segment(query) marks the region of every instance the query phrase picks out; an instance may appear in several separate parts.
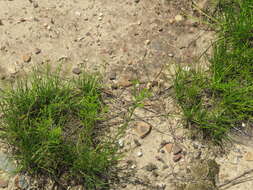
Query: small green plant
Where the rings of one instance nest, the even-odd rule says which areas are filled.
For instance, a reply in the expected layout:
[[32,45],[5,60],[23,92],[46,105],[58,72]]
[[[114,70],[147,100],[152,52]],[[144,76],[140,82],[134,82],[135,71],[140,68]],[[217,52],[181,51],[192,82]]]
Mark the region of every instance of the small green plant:
[[1,110],[3,114],[3,122],[2,127],[4,131],[1,137],[12,147],[13,154],[19,165],[22,171],[27,171],[33,174],[45,174],[56,178],[60,178],[62,174],[67,174],[69,179],[74,179],[80,183],[84,184],[87,189],[100,189],[106,187],[110,174],[110,168],[114,165],[118,158],[117,153],[117,147],[111,140],[99,135],[101,135],[98,123],[101,118],[101,113],[104,107],[101,100],[100,83],[97,76],[86,74],[74,79],[64,80],[60,77],[60,72],[54,74],[48,69],[45,73],[39,74],[37,69],[29,78],[18,81],[16,85],[2,94],[1,101]]
[[232,128],[236,127],[242,129],[242,122],[250,126],[253,122],[253,0],[233,0],[231,1],[220,1],[219,6],[220,10],[217,24],[219,28],[218,35],[218,39],[213,48],[213,54],[210,59],[210,73],[204,73],[198,70],[183,71],[183,69],[179,69],[176,75],[174,82],[175,96],[183,111],[183,113],[189,124],[198,128],[202,129],[205,135],[218,142],[227,137],[227,133]]

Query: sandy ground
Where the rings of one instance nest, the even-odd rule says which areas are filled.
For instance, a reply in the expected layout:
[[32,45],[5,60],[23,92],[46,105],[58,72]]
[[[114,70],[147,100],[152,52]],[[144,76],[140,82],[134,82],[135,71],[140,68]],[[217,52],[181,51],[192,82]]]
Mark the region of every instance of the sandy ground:
[[[252,152],[252,147],[235,144],[227,154],[214,154],[207,145],[196,142],[188,138],[188,132],[182,128],[178,109],[169,95],[169,91],[159,92],[170,87],[170,75],[175,65],[183,65],[187,68],[193,66],[194,61],[201,55],[211,43],[213,38],[213,32],[208,30],[205,26],[191,19],[194,12],[191,8],[189,0],[139,0],[87,0],[83,1],[73,0],[45,0],[41,1],[29,0],[0,0],[0,83],[2,88],[8,81],[12,81],[30,71],[33,66],[49,63],[56,68],[60,63],[67,74],[73,74],[78,70],[98,71],[103,74],[106,84],[105,89],[117,85],[118,89],[111,89],[112,93],[121,101],[130,102],[131,88],[128,81],[137,79],[146,86],[155,80],[154,92],[158,93],[157,98],[145,103],[145,109],[137,110],[135,117],[136,121],[144,121],[152,127],[151,133],[142,140],[134,129],[138,123],[131,123],[125,137],[121,140],[125,143],[123,149],[127,153],[122,163],[131,161],[131,168],[135,174],[135,181],[122,182],[116,189],[134,189],[138,190],[145,189],[170,189],[175,188],[173,184],[183,180],[187,174],[187,169],[191,163],[197,161],[196,154],[201,153],[202,158],[215,158],[221,166],[220,178],[217,184],[223,184],[234,177],[238,176],[253,167],[251,162],[245,156]],[[159,147],[163,141],[179,144],[183,151],[182,157],[179,162],[174,162],[172,156],[165,151],[160,151]],[[252,190],[253,183],[249,181],[226,188],[230,190],[242,189],[247,190]],[[157,165],[156,174],[143,168],[150,163]],[[8,189],[15,189],[10,179]],[[136,147],[136,138],[141,145]],[[124,111],[123,107],[114,109]],[[162,117],[166,113],[171,117]],[[198,1],[202,3],[207,1]]]

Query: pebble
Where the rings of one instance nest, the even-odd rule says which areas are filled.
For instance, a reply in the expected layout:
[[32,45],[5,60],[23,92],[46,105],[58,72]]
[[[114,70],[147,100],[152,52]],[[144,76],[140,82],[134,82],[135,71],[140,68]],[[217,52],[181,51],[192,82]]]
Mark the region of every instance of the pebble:
[[178,145],[174,145],[173,150],[173,154],[176,155],[182,152],[182,148]]
[[182,15],[176,15],[174,19],[175,19],[176,22],[184,21],[182,20],[184,19]]
[[170,57],[174,57],[174,54],[170,53],[167,55]]
[[140,150],[138,153],[137,151],[137,156],[140,157],[144,156],[143,155],[143,154]]
[[244,157],[245,160],[248,161],[253,161],[253,153],[251,152],[247,152]]
[[172,152],[173,144],[171,143],[169,143],[164,146],[164,147],[167,152],[170,153]]
[[152,42],[150,40],[146,40],[145,43],[145,45],[148,45]]
[[141,1],[139,0],[134,0],[135,3],[139,3]]
[[73,68],[72,72],[77,75],[81,74],[81,69],[76,67],[77,68]]
[[23,58],[23,61],[27,63],[31,61],[31,55],[29,54],[25,54],[27,55],[23,55],[22,60]]
[[3,23],[1,19],[0,20],[0,26],[4,24]]
[[182,157],[182,155],[180,154],[175,155],[173,157],[173,161],[176,162],[180,161]]
[[8,180],[0,179],[0,188],[4,188],[8,187],[9,180],[8,182]]
[[120,139],[118,142],[119,145],[122,149],[124,146],[124,140]]
[[148,124],[144,122],[138,122],[136,123],[136,127],[135,129],[137,133],[140,137],[141,138],[145,138],[151,131],[152,127]]

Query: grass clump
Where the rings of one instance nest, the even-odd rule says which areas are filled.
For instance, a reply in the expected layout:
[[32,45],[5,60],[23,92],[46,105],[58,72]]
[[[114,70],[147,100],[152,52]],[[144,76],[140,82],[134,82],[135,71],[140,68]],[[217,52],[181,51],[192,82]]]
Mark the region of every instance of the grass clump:
[[183,111],[183,113],[189,124],[202,130],[206,136],[218,142],[227,137],[227,133],[233,128],[237,128],[243,130],[242,124],[248,126],[253,124],[253,0],[234,0],[230,1],[220,1],[219,6],[220,10],[218,18],[219,22],[217,25],[220,29],[217,31],[218,39],[213,48],[213,54],[210,59],[210,73],[205,73],[199,70],[184,71],[183,69],[179,69],[174,80],[174,85],[176,98]]
[[48,70],[45,74],[38,74],[38,71],[34,72],[30,78],[18,81],[17,85],[13,86],[10,90],[6,91],[2,94],[1,105],[1,109],[3,113],[3,123],[2,127],[4,131],[2,137],[12,147],[14,156],[22,170],[28,171],[33,174],[44,174],[52,176],[55,179],[67,174],[67,179],[73,179],[85,185],[86,189],[99,189],[106,186],[110,169],[117,159],[115,144],[108,139],[100,137],[101,131],[98,124],[104,107],[101,100],[100,85],[98,78],[88,74],[84,74],[78,78],[67,80],[63,80],[59,74],[54,74]]

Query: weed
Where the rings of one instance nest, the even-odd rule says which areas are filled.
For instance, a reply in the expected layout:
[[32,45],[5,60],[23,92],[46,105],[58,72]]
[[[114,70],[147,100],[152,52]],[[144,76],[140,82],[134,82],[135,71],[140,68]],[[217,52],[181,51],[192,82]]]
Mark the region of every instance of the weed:
[[32,174],[45,174],[57,178],[66,173],[68,174],[68,179],[74,179],[85,184],[86,189],[98,189],[106,187],[110,175],[109,170],[117,160],[117,146],[110,139],[104,138],[98,136],[99,132],[98,123],[101,118],[101,113],[104,107],[101,100],[100,85],[98,77],[87,74],[84,74],[78,78],[67,80],[63,80],[60,76],[60,72],[52,74],[49,70],[45,73],[39,75],[37,69],[30,78],[21,80],[13,87],[2,94],[1,105],[1,110],[3,113],[3,122],[2,127],[4,131],[1,137],[11,146],[15,158],[22,171],[27,171]]
[[174,84],[175,96],[183,111],[183,113],[189,124],[201,129],[205,135],[217,142],[227,138],[227,134],[231,129],[236,127],[242,130],[241,123],[248,123],[249,127],[253,122],[253,0],[234,0],[232,1],[220,1],[219,6],[220,10],[217,24],[219,28],[218,35],[218,39],[213,48],[213,54],[210,59],[210,73],[206,74],[198,70],[194,70],[186,71],[179,69],[175,77]]

